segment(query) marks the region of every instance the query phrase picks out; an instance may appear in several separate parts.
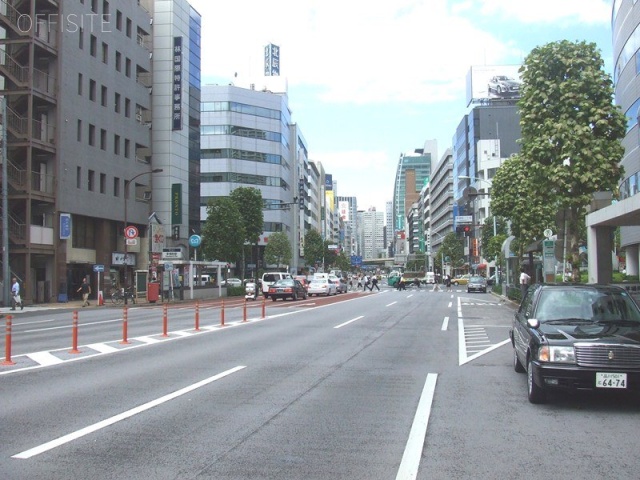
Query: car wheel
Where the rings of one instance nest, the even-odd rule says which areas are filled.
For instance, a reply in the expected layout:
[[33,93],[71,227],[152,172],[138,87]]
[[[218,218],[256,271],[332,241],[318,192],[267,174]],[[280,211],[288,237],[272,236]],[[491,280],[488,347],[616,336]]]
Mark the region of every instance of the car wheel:
[[277,298],[276,297],[272,297],[272,301],[275,302],[276,302]]
[[456,286],[458,286],[458,282],[456,281],[455,281],[452,283]]
[[531,360],[528,361],[527,375],[528,397],[530,403],[536,404],[540,404],[545,402],[546,398],[546,392],[540,387],[535,383],[533,376],[533,364]]
[[525,369],[521,362],[519,361],[515,347],[513,349],[513,364],[515,372],[520,373],[524,373]]

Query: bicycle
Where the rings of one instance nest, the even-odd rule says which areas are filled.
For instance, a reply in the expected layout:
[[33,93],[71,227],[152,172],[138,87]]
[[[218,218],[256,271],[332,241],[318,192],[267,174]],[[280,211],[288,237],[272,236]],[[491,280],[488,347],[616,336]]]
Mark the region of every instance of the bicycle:
[[130,302],[136,304],[135,296],[131,287],[125,291],[124,287],[116,290],[111,294],[111,299],[114,304],[119,305],[123,303],[125,299],[132,301]]

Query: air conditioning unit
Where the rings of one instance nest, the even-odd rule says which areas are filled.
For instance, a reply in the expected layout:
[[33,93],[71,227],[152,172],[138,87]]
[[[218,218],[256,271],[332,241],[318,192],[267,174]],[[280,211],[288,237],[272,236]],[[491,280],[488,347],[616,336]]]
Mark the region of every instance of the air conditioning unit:
[[143,199],[147,201],[151,200],[152,196],[152,191],[144,191],[143,194]]

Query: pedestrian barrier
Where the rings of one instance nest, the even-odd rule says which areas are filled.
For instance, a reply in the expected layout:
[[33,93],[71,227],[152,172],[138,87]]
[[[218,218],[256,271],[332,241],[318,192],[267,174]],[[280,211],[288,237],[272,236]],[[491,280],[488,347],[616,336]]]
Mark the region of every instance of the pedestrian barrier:
[[199,331],[200,330],[199,325],[199,301],[196,301],[195,310],[195,331]]
[[121,342],[119,343],[124,344],[129,344],[128,337],[128,307],[124,305],[123,310],[123,338]]
[[5,348],[5,359],[1,365],[5,366],[16,365],[11,359],[11,354],[12,332],[12,316],[7,314],[6,321]]
[[78,312],[74,310],[73,314],[72,335],[72,349],[68,352],[72,354],[78,354],[82,352],[78,348]]
[[163,330],[162,337],[168,337],[168,312],[167,305],[166,302],[163,306]]
[[220,325],[223,326],[224,326],[225,322],[225,313],[224,308],[225,310],[224,303],[224,299],[223,299],[221,304],[221,308]]

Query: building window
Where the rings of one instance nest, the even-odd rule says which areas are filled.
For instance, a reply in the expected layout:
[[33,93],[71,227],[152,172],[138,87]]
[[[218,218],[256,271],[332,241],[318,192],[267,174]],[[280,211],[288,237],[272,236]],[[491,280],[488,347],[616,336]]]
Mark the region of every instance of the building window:
[[84,40],[83,42],[84,36],[84,32],[83,28],[79,28],[78,32],[79,34],[79,41],[78,45],[80,50],[84,49],[83,48]]
[[125,139],[124,142],[124,154],[125,158],[130,158],[130,141],[129,139]]
[[79,73],[78,76],[78,83],[77,87],[78,91],[78,95],[82,95],[83,85],[83,74]]
[[123,15],[121,11],[120,10],[116,10],[116,26],[117,30],[122,31],[122,25]]
[[129,98],[125,98],[125,117],[129,118],[131,113],[130,110],[131,102]]
[[121,108],[120,104],[121,98],[120,94],[116,92],[114,95],[114,108],[116,113],[120,113]]
[[94,125],[90,124],[89,125],[89,137],[88,142],[89,140],[89,145],[94,146],[95,144],[95,131],[96,127]]
[[109,16],[109,3],[107,0],[103,0],[103,11],[102,9],[103,15]]
[[90,35],[90,52],[91,56],[96,57],[97,55],[97,40],[96,36],[92,35]]
[[120,155],[120,136],[116,134],[114,134],[114,155]]
[[118,72],[122,71],[121,70],[121,64],[122,56],[120,52],[118,51],[116,51],[115,56],[115,67]]
[[131,59],[127,58],[126,57],[125,64],[125,74],[127,77],[131,77],[131,70],[132,64]]
[[96,100],[96,81],[94,80],[90,80],[90,87],[89,98],[90,100],[95,102]]
[[108,63],[108,45],[104,42],[102,42],[102,62],[106,64]]
[[101,195],[106,193],[106,174],[102,173],[100,175],[100,185],[99,187]]
[[75,248],[84,248],[91,249],[95,248],[95,226],[93,218],[78,216],[74,215],[73,219],[72,240],[72,246]]
[[98,13],[98,0],[91,0],[91,8],[92,12],[97,13]]
[[79,190],[81,187],[81,183],[82,185],[81,178],[82,171],[81,167],[78,166],[76,169],[76,186]]
[[101,105],[105,107],[107,106],[107,87],[103,85],[101,88]]
[[120,178],[116,177],[114,177],[113,182],[113,196],[115,197],[119,197],[120,195]]
[[77,121],[77,140],[79,143],[82,139],[82,122],[79,118]]
[[107,132],[105,129],[101,129],[100,132],[100,147],[101,149],[106,151],[107,149]]
[[95,186],[94,181],[95,183],[95,171],[91,170],[88,170],[88,178],[87,176],[88,184],[88,190],[90,191],[94,191]]
[[131,38],[132,34],[132,20],[129,18],[127,18],[126,21],[126,33],[127,37]]

